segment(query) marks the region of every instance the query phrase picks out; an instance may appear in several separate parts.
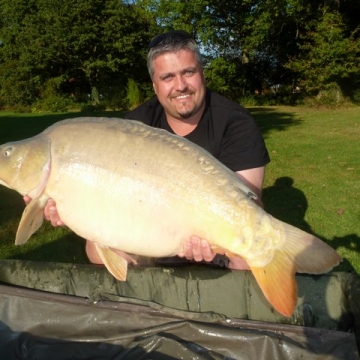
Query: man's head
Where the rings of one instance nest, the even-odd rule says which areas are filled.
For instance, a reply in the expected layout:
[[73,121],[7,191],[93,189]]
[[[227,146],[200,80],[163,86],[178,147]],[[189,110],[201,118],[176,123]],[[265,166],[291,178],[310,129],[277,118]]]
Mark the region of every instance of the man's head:
[[166,33],[160,34],[154,37],[149,44],[148,48],[147,65],[150,76],[153,81],[154,70],[153,64],[156,57],[166,52],[176,52],[180,50],[186,49],[194,53],[196,59],[202,68],[202,59],[200,51],[198,46],[192,36],[186,32],[181,30],[174,30]]
[[204,108],[205,100],[205,82],[200,51],[195,41],[187,32],[176,30],[156,36],[149,44],[148,61],[148,68],[153,84],[154,90],[167,115],[177,119],[190,119],[194,117],[200,118]]

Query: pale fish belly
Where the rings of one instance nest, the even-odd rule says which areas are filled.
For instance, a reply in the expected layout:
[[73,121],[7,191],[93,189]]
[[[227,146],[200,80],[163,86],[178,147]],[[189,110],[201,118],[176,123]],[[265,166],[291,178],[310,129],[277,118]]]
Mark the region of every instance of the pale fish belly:
[[[233,172],[229,178],[213,165],[195,151],[187,150],[174,144],[145,137],[133,137],[125,134],[122,139],[107,130],[100,134],[99,131],[92,132],[90,127],[85,133],[78,128],[69,131],[73,139],[63,136],[52,137],[53,160],[51,174],[47,187],[47,194],[57,202],[57,206],[61,219],[80,236],[92,241],[127,252],[141,255],[158,257],[178,254],[182,249],[184,242],[194,235],[207,239],[214,246],[228,248],[229,242],[238,241],[241,228],[236,196],[246,196],[232,184]],[[81,151],[82,146],[86,146],[90,139],[94,146],[86,147],[86,151]]]
[[188,203],[182,199],[181,194],[175,195],[172,191],[168,192],[166,186],[154,186],[151,181],[143,181],[102,171],[94,176],[94,169],[83,169],[77,173],[74,169],[67,175],[57,175],[57,180],[52,177],[49,180],[46,193],[55,200],[60,217],[67,226],[80,236],[94,242],[130,253],[147,256],[157,257],[175,255],[181,251],[185,240],[189,239],[191,235],[201,233],[202,225],[194,214],[194,209],[190,209]]

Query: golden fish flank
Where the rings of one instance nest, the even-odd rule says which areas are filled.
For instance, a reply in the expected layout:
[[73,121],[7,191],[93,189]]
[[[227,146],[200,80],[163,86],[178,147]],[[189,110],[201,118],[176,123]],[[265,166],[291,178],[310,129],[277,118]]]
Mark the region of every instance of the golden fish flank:
[[25,209],[16,236],[16,244],[23,244],[41,226],[43,219],[43,209],[48,199],[52,198],[56,201],[59,214],[64,223],[77,234],[95,243],[100,256],[108,270],[119,280],[126,280],[127,261],[111,250],[116,249],[132,254],[153,257],[171,256],[181,252],[185,240],[194,235],[207,239],[215,251],[245,258],[266,298],[278,312],[289,317],[296,306],[297,297],[296,272],[319,274],[329,271],[342,260],[333,249],[317,238],[272,217],[252,201],[254,194],[233,173],[204,150],[190,142],[165,131],[149,127],[136,121],[100,118],[77,118],[58,122],[33,138],[6,144],[0,147],[0,183],[34,199]]

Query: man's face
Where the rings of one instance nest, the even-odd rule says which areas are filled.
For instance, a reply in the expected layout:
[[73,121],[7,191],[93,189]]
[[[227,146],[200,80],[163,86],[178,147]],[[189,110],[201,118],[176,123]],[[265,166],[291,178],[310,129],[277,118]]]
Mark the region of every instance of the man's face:
[[153,65],[153,86],[156,94],[167,115],[177,119],[189,119],[195,115],[201,115],[203,111],[205,103],[205,82],[202,68],[191,51],[187,50],[181,50],[177,52],[169,52],[162,54],[155,58]]

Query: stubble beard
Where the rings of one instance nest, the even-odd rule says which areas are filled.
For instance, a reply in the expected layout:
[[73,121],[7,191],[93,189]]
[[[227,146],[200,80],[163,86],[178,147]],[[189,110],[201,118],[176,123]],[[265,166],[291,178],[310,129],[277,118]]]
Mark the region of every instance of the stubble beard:
[[178,115],[183,119],[188,119],[197,113],[198,110],[199,112],[200,107],[196,107],[196,105],[194,105],[194,107],[190,110],[188,110],[178,111]]
[[189,118],[194,114],[194,110],[190,111],[184,112],[181,113],[178,113],[180,117],[180,118],[184,119],[188,119]]

